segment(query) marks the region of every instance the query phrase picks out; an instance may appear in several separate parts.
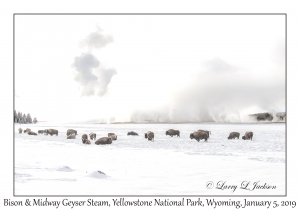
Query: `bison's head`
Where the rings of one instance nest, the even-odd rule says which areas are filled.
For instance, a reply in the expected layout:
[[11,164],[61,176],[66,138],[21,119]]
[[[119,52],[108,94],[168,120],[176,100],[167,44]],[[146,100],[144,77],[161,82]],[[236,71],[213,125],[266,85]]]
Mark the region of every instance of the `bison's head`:
[[243,136],[242,139],[245,140],[245,136]]
[[192,139],[194,138],[194,134],[192,132],[190,135],[191,140]]
[[168,131],[166,131],[166,135],[168,135]]

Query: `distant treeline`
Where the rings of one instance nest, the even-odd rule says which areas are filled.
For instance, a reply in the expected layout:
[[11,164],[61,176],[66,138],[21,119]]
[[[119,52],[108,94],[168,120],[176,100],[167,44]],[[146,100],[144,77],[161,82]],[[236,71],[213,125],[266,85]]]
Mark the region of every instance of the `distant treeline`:
[[14,112],[14,122],[17,123],[21,123],[25,124],[30,123],[34,123],[38,122],[36,118],[35,118],[32,120],[31,116],[28,112],[27,116],[26,114],[22,114],[22,112],[17,112],[15,109]]

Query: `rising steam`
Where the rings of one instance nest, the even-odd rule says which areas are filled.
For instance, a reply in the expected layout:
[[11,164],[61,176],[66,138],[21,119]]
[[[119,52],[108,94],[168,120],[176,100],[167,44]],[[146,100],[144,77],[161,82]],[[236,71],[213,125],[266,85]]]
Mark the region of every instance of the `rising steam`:
[[100,49],[113,42],[113,36],[103,34],[103,30],[99,28],[96,32],[91,33],[81,42],[81,46],[89,52],[83,53],[79,56],[75,57],[72,65],[75,70],[74,73],[74,80],[79,84],[81,91],[82,96],[91,96],[95,95],[101,97],[105,95],[107,91],[107,88],[110,83],[113,76],[117,73],[116,69],[112,68],[108,68],[101,65],[100,61],[90,52],[95,49]]

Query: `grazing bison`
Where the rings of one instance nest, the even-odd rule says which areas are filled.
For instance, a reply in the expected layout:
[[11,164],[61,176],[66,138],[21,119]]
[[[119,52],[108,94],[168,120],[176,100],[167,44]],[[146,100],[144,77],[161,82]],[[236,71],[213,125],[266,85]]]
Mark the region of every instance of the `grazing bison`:
[[138,135],[136,132],[132,131],[131,131],[126,134],[128,135]]
[[73,129],[68,129],[66,135],[68,136],[74,133],[76,135],[77,135],[77,131]]
[[24,131],[24,133],[30,132],[32,130],[28,128],[27,127]]
[[69,135],[68,134],[67,139],[75,139],[76,138],[76,134],[74,133],[73,133]]
[[209,135],[212,133],[210,131],[204,130],[199,129],[198,131],[202,132],[206,132],[208,136],[209,139]]
[[82,137],[82,141],[87,140],[88,140],[88,138],[87,134],[83,134]]
[[166,131],[166,135],[170,135],[172,137],[176,135],[176,136],[180,137],[180,131],[178,130],[170,129]]
[[246,132],[244,136],[241,138],[244,140],[250,140],[248,139],[252,140],[253,134],[253,132],[249,131],[247,132]]
[[201,131],[196,131],[190,134],[190,136],[191,139],[196,139],[198,142],[203,139],[206,141],[207,141],[208,137],[208,136],[207,132]]
[[112,143],[112,139],[109,137],[104,137],[100,138],[97,140],[95,142],[96,145],[105,144],[111,144]]
[[20,135],[21,134],[23,130],[21,129],[23,128],[19,128],[18,130]]
[[81,143],[86,144],[91,144],[90,140],[86,139],[85,139],[81,141],[83,142]]
[[58,135],[58,130],[54,129],[45,129],[44,132],[45,136],[46,135],[50,134],[51,136],[54,135]]
[[146,139],[154,141],[154,133],[151,131],[147,131],[149,132],[145,133],[145,137]]
[[113,140],[117,140],[117,135],[114,134],[116,133],[108,133],[108,137],[109,137]]
[[27,134],[30,135],[37,135],[35,132],[31,131],[28,132],[27,130]]
[[228,139],[233,139],[238,138],[239,140],[240,133],[238,132],[231,132],[228,137]]
[[44,132],[44,130],[38,130],[38,134],[43,134]]
[[91,132],[89,135],[89,136],[91,140],[95,140],[96,138],[96,133]]

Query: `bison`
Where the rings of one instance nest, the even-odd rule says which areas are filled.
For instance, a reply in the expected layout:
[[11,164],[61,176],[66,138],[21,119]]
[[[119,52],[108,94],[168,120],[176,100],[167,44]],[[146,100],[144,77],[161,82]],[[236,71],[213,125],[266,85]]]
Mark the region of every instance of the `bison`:
[[206,132],[208,136],[209,139],[209,135],[212,133],[210,131],[204,130],[199,129],[198,131],[202,132]]
[[87,134],[83,134],[82,137],[82,141],[87,140],[88,140],[88,138]]
[[45,129],[44,132],[45,136],[46,135],[50,134],[51,136],[55,134],[58,135],[58,130],[54,129]]
[[154,133],[151,131],[147,131],[149,132],[145,133],[145,137],[146,139],[154,141]]
[[131,131],[126,134],[128,135],[138,135],[136,132],[132,131]]
[[231,132],[228,137],[228,139],[233,139],[238,138],[239,140],[240,133],[238,132]]
[[20,135],[21,134],[23,130],[21,129],[23,128],[19,128],[18,130]]
[[68,129],[66,135],[68,136],[74,133],[76,136],[77,134],[77,130],[72,129]]
[[96,145],[105,144],[111,144],[112,143],[112,139],[109,137],[104,137],[100,138],[97,140],[95,142]]
[[44,132],[44,130],[38,130],[38,134],[43,134]]
[[246,132],[244,136],[241,138],[244,140],[250,140],[248,139],[252,140],[253,134],[253,132],[249,131],[247,132]]
[[81,141],[83,142],[81,143],[86,144],[91,144],[90,140],[86,139],[85,139]]
[[28,132],[27,130],[27,134],[30,135],[36,135],[38,134],[32,131],[30,131]]
[[91,132],[89,135],[89,136],[91,140],[95,140],[96,138],[96,133]]
[[172,137],[176,135],[176,136],[180,137],[180,131],[178,130],[170,129],[166,131],[166,135],[170,135]]
[[68,134],[67,139],[75,139],[76,138],[76,134],[74,133],[73,133],[69,135]]
[[117,140],[117,135],[114,134],[116,133],[108,133],[108,137],[109,137],[113,140]]
[[196,139],[198,142],[203,139],[206,141],[207,141],[208,137],[208,133],[203,131],[196,131],[190,134],[190,136],[191,139]]
[[27,127],[24,131],[24,133],[30,132],[32,130],[28,128]]

